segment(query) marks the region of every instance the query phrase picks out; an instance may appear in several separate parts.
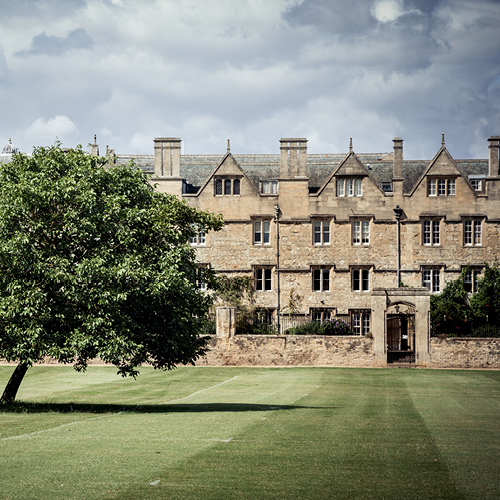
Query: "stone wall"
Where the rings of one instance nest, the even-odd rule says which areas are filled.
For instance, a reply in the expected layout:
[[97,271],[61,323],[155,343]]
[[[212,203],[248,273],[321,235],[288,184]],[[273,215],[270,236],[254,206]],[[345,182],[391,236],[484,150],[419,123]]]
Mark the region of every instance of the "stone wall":
[[431,360],[431,367],[438,368],[489,368],[500,369],[500,338],[430,338]]
[[276,336],[254,335],[242,335],[228,338],[220,337],[213,337],[210,343],[210,350],[207,355],[196,363],[197,366],[333,366],[368,367],[373,366],[372,345],[372,339],[358,336],[341,336],[337,337],[315,336]]
[[[210,342],[210,352],[196,363],[197,366],[320,366],[343,367],[375,367],[376,363],[373,354],[373,339],[365,337],[351,336],[330,337],[326,336],[287,336],[240,335],[228,338],[214,336]],[[500,338],[450,338],[444,339],[430,338],[430,363],[428,367],[434,368],[481,369],[500,369]]]

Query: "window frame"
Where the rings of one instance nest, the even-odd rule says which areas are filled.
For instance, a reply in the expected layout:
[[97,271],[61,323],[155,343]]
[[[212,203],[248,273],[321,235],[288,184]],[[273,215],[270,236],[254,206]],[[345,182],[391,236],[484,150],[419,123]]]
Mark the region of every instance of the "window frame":
[[441,272],[441,268],[437,267],[423,267],[421,271],[422,279],[422,286],[427,288],[431,293],[440,293],[443,288],[442,284]]
[[349,311],[350,325],[351,329],[355,335],[364,336],[371,334],[371,309],[354,309]]
[[453,177],[431,177],[427,179],[427,197],[447,197],[456,195],[456,179]]
[[464,289],[469,293],[477,293],[480,279],[483,269],[482,267],[470,266],[468,270],[465,274],[463,279]]
[[[261,219],[255,219],[252,221],[253,239],[253,245],[262,246],[271,246],[271,219],[267,218]],[[267,225],[267,230],[265,229]]]
[[336,197],[363,197],[363,177],[340,177],[336,179]]
[[468,247],[482,247],[483,229],[483,220],[480,218],[469,217],[463,219],[463,246]]
[[272,291],[273,289],[272,270],[272,266],[256,266],[254,269],[254,277],[255,291],[263,292]]
[[206,246],[206,233],[205,228],[200,227],[196,224],[191,224],[191,228],[195,231],[195,235],[191,237],[189,242],[191,246]]
[[357,246],[366,246],[370,245],[370,219],[356,219],[351,221],[351,244]]
[[331,292],[331,267],[314,267],[311,269],[312,289],[313,292]]
[[239,177],[231,176],[222,176],[218,177],[215,177],[214,184],[214,196],[219,196],[223,197],[228,196],[240,196],[241,190],[241,182]]
[[322,323],[324,323],[324,322],[332,319],[334,311],[334,308],[310,308],[310,313],[311,321],[318,321]]
[[357,293],[365,293],[370,292],[371,287],[370,280],[370,268],[366,267],[356,267],[351,269],[351,291]]
[[313,219],[312,224],[312,231],[313,245],[318,246],[327,246],[331,244],[331,220],[327,219]]
[[441,218],[427,218],[422,220],[422,245],[425,246],[435,246],[433,247],[441,246]]

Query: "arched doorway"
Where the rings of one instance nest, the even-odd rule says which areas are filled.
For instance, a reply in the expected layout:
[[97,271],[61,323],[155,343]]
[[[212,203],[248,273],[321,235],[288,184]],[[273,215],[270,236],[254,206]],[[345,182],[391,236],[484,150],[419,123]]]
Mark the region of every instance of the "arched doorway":
[[400,363],[408,364],[415,363],[415,308],[412,304],[401,302],[390,305],[387,311],[387,364]]

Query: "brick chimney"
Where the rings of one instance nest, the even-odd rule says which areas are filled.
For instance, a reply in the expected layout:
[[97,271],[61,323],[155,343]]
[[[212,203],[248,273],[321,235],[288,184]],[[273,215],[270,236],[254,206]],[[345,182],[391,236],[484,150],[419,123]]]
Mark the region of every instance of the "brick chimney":
[[307,177],[307,139],[303,138],[282,138],[280,141],[280,178],[284,178]]
[[157,177],[180,177],[180,162],[181,140],[180,138],[154,138],[154,172]]

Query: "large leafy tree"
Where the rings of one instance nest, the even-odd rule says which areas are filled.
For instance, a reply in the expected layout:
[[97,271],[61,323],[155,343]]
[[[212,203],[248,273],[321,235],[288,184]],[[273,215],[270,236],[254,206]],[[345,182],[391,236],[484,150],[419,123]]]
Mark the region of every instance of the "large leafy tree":
[[172,196],[155,192],[142,172],[132,167],[105,167],[105,159],[86,154],[81,148],[65,151],[57,144],[47,148],[35,148],[31,156],[16,154],[12,162],[0,168],[0,357],[19,362],[1,398],[2,403],[13,401],[27,368],[48,355],[63,363],[72,363],[77,370],[85,370],[90,359],[97,358],[116,365],[120,374],[136,376],[139,364],[148,363],[156,368],[171,369],[177,364],[192,363],[206,351],[206,340],[199,332],[210,305],[210,298],[195,285],[200,273],[210,272],[196,267],[194,251],[188,243],[195,227],[217,231],[223,224],[219,216],[195,210]]

